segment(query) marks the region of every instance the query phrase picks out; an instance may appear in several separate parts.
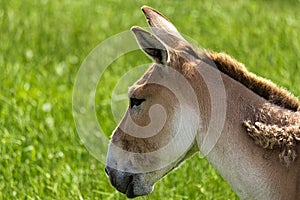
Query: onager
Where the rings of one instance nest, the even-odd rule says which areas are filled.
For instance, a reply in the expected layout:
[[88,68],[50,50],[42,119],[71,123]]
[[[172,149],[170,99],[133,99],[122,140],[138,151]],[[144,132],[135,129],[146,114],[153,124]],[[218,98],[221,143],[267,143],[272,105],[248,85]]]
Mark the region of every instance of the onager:
[[[300,149],[300,103],[293,95],[273,83],[247,71],[243,65],[224,53],[217,53],[205,50],[197,51],[180,34],[171,22],[157,11],[147,6],[142,7],[153,34],[139,27],[133,27],[132,30],[140,47],[149,57],[153,59],[154,63],[147,71],[129,90],[130,104],[122,120],[113,133],[107,155],[107,161],[105,170],[109,177],[112,185],[119,191],[131,198],[151,193],[156,182],[190,156],[198,151],[203,152],[208,160],[228,183],[241,199],[300,199],[300,162],[297,156]],[[218,117],[224,115],[224,121],[215,121],[216,106]],[[213,128],[224,122],[221,129]],[[208,136],[212,136],[211,140],[206,141]]]

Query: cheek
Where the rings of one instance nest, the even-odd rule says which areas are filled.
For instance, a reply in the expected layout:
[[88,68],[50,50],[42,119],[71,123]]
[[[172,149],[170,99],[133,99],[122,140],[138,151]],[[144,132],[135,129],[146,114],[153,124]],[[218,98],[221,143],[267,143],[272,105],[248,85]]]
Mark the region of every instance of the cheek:
[[178,159],[182,158],[196,141],[196,137],[198,130],[202,128],[202,123],[199,115],[193,110],[188,107],[182,106],[180,110],[179,107],[174,113],[173,119],[171,120],[170,125],[171,134],[169,140],[168,144],[166,146],[169,151],[168,152],[170,157],[173,157],[174,160],[178,160]]
[[115,164],[118,170],[133,173],[152,173],[157,177],[162,176],[167,172],[177,166],[179,162],[181,162],[194,143],[197,130],[196,119],[197,118],[190,110],[186,109],[185,112],[180,112],[174,113],[174,116],[168,120],[163,129],[156,135],[150,138],[139,138],[133,137],[117,129],[113,137],[112,144],[110,145],[108,157],[109,157],[110,164]]

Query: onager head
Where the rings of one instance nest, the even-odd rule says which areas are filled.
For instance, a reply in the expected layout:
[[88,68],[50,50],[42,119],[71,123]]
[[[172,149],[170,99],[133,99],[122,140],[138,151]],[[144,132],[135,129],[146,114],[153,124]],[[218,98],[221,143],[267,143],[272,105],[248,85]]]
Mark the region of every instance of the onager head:
[[[204,128],[202,114],[209,114],[208,108],[209,100],[207,89],[200,75],[194,76],[198,73],[194,66],[207,65],[194,50],[190,44],[182,37],[174,26],[162,15],[151,8],[144,6],[142,9],[154,34],[135,26],[131,29],[135,35],[141,49],[155,62],[148,70],[129,90],[129,97],[130,101],[129,106],[121,122],[114,132],[109,147],[106,166],[105,170],[108,175],[113,186],[128,197],[134,197],[150,193],[153,189],[153,184],[173,169],[186,158],[193,154],[197,149],[195,138],[197,133]],[[199,97],[194,90],[201,91],[201,101],[198,101]]]

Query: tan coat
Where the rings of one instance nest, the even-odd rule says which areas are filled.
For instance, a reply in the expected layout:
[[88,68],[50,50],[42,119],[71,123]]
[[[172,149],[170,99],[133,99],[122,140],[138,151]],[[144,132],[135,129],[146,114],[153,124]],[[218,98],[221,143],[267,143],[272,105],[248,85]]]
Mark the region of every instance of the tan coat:
[[[300,120],[299,113],[300,105],[297,99],[287,91],[266,80],[248,72],[244,66],[225,54],[206,51],[197,52],[179,33],[172,23],[161,14],[152,8],[145,6],[142,9],[152,30],[154,35],[138,27],[132,29],[142,50],[156,62],[129,90],[130,104],[123,119],[113,134],[108,153],[106,171],[110,178],[112,185],[129,197],[133,197],[149,194],[153,189],[153,185],[160,179],[188,157],[199,150],[206,152],[205,148],[209,147],[206,156],[209,161],[242,199],[299,199],[300,193],[300,162],[297,156],[300,146],[296,144],[299,140]],[[206,141],[208,135],[212,139]]]

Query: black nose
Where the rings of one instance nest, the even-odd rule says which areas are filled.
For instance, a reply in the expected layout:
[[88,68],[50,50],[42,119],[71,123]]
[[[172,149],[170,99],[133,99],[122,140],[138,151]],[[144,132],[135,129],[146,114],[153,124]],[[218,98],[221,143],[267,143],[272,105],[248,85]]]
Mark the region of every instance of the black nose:
[[108,175],[111,183],[117,190],[123,193],[128,195],[128,193],[132,193],[132,191],[130,191],[134,188],[130,187],[129,187],[133,180],[133,174],[116,170],[116,169],[111,168],[107,166],[106,165],[105,170],[106,174]]

